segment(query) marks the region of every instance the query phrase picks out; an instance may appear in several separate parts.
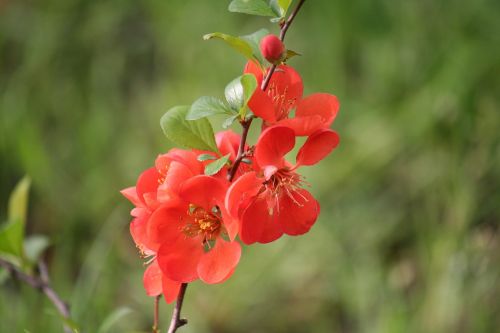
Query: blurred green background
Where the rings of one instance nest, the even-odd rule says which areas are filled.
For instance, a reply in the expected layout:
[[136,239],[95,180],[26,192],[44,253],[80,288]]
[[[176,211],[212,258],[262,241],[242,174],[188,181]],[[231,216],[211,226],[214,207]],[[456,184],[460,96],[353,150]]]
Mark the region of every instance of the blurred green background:
[[[495,0],[319,1],[307,1],[287,35],[287,46],[303,54],[290,62],[303,76],[306,94],[321,91],[337,94],[343,106],[333,127],[341,136],[341,145],[324,163],[304,171],[323,209],[315,228],[304,237],[285,237],[269,245],[247,247],[234,276],[224,284],[208,286],[198,282],[189,286],[183,313],[191,322],[179,332],[496,332],[500,327],[500,248],[498,227],[500,214],[500,2]],[[10,191],[25,173],[33,177],[27,233],[48,234],[53,244],[46,255],[55,288],[71,303],[74,318],[84,332],[94,332],[115,309],[126,306],[133,311],[113,327],[111,332],[148,332],[152,321],[152,301],[142,290],[142,265],[128,232],[130,204],[118,193],[120,189],[133,185],[140,172],[152,164],[156,155],[172,147],[160,130],[159,117],[171,106],[191,103],[201,95],[223,96],[224,85],[241,73],[245,60],[219,41],[202,42],[201,35],[215,30],[242,36],[264,27],[278,31],[267,19],[226,12],[228,1],[91,0],[0,0],[0,199],[2,220]],[[60,322],[52,307],[42,295],[11,278],[0,285],[0,332],[60,332]],[[165,332],[172,308],[162,303],[161,322]]]

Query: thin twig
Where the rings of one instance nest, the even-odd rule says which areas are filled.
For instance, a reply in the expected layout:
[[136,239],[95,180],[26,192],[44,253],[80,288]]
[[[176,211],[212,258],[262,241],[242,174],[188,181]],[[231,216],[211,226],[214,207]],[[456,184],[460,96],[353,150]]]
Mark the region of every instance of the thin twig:
[[248,133],[251,124],[253,120],[253,117],[248,118],[250,119],[241,122],[242,127],[243,129],[241,138],[237,155],[233,165],[230,170],[227,177],[228,181],[231,182],[234,178],[241,162],[245,155],[245,146]]
[[186,290],[186,289],[188,285],[187,283],[183,283],[180,288],[179,294],[174,308],[171,321],[170,326],[167,333],[175,333],[178,328],[187,324],[187,319],[180,318],[182,306]]
[[[11,263],[0,258],[0,265],[9,271],[13,276],[22,281],[23,281],[32,287],[44,293],[49,300],[51,301],[58,311],[63,318],[69,320],[70,318],[70,312],[68,304],[63,301],[58,294],[54,291],[50,285],[47,271],[45,263],[41,262],[39,264],[40,276],[35,276],[27,274],[22,271],[17,267]],[[64,331],[67,333],[71,333],[74,331],[64,322]]]
[[159,295],[155,297],[154,304],[154,321],[152,329],[152,333],[159,333],[159,302],[161,298],[161,295]]

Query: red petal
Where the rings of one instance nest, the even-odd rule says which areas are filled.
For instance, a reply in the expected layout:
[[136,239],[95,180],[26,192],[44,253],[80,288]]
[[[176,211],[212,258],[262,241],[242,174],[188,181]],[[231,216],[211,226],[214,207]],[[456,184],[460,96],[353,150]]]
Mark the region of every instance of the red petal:
[[197,267],[202,255],[204,254],[203,247],[197,238],[185,238],[181,237],[174,244],[165,243],[158,249],[157,260],[162,271],[169,279],[180,282],[185,283],[191,282],[198,279]]
[[297,167],[300,165],[313,165],[317,163],[327,156],[339,143],[339,137],[337,133],[329,129],[320,129],[312,134],[306,141],[299,151],[296,160]]
[[167,304],[169,304],[176,300],[178,296],[181,285],[181,283],[172,280],[168,278],[163,274],[162,277],[162,286],[164,298]]
[[223,223],[225,228],[228,234],[230,240],[233,241],[235,238],[239,230],[239,221],[237,218],[233,217],[228,213],[227,209],[223,206],[220,207]]
[[236,158],[239,147],[239,145],[241,138],[238,134],[230,130],[226,130],[228,131],[223,131],[216,134],[216,140],[217,146],[222,156],[230,154],[230,159],[233,160]]
[[223,205],[226,192],[226,186],[219,180],[213,177],[202,175],[191,178],[184,182],[181,187],[179,194],[181,198],[190,203],[201,207],[208,211],[209,211],[216,205]]
[[142,203],[142,201],[140,200],[136,190],[136,189],[135,185],[134,187],[131,187],[121,190],[120,193],[127,198],[130,202],[136,206],[143,206]]
[[148,296],[159,296],[162,292],[162,273],[155,259],[147,268],[144,273],[143,278],[143,284],[145,289]]
[[295,118],[282,120],[279,124],[292,128],[297,136],[303,136],[310,135],[317,130],[322,128],[326,128],[330,126],[334,120],[339,110],[339,103],[336,96],[324,93],[316,93],[305,98],[299,103],[295,114]]
[[260,198],[250,204],[243,213],[241,220],[240,238],[245,244],[249,245],[256,242],[265,243],[271,242],[279,238],[283,233],[280,226],[277,222],[274,215],[270,215],[268,208],[266,199]]
[[293,130],[283,126],[273,126],[263,131],[260,136],[256,145],[254,156],[259,166],[262,168],[269,166],[275,166],[280,169],[284,164],[284,156],[291,150],[292,150],[295,144],[295,136]]
[[263,79],[263,73],[259,66],[254,62],[252,61],[248,61],[245,66],[244,71],[245,74],[249,74],[248,73],[252,74],[256,77],[258,86],[260,86]]
[[197,156],[194,152],[176,148],[172,148],[167,154],[159,155],[155,161],[155,165],[158,171],[160,171],[164,174],[168,169],[172,161],[176,161],[185,165],[191,170],[193,174],[203,174],[203,167],[201,163],[197,160]]
[[248,106],[251,110],[257,117],[262,118],[265,122],[273,124],[277,121],[276,116],[276,112],[275,107],[271,98],[267,93],[262,91],[258,86],[249,101]]
[[238,217],[240,208],[247,203],[249,199],[253,198],[259,192],[262,187],[262,180],[257,177],[255,172],[248,172],[236,180],[229,188],[226,195],[225,202],[225,206],[231,216]]
[[302,97],[303,91],[303,83],[300,76],[293,67],[286,65],[280,65],[274,73],[270,81],[268,88],[271,92],[272,96],[279,97],[275,99],[275,109],[281,109],[283,108],[289,110],[293,108],[298,104]]
[[174,161],[170,165],[169,169],[165,177],[165,182],[171,191],[175,193],[178,193],[181,184],[188,179],[196,175],[191,171],[191,169],[184,164]]
[[304,189],[292,192],[293,198],[287,195],[283,195],[280,199],[280,209],[279,214],[277,217],[281,226],[282,226],[284,232],[289,235],[298,235],[306,233],[312,226],[315,222],[319,213],[319,204],[309,192]]
[[147,227],[147,234],[150,241],[158,244],[167,242],[168,243],[172,243],[176,241],[182,233],[182,229],[190,216],[187,215],[188,204],[177,200],[162,204],[150,217]]
[[216,242],[215,247],[201,257],[198,267],[198,272],[200,279],[206,283],[212,284],[222,282],[230,276],[238,263],[241,256],[241,245],[237,242],[225,242],[222,238],[218,238]]
[[153,167],[146,170],[140,175],[138,179],[136,188],[137,194],[145,204],[146,203],[144,196],[147,193],[156,193],[159,184],[158,181],[160,175],[156,169]]
[[153,254],[153,251],[157,249],[157,245],[151,241],[147,235],[147,229],[149,218],[149,214],[136,218],[131,222],[130,227],[130,232],[133,239],[138,248],[145,252],[146,255]]

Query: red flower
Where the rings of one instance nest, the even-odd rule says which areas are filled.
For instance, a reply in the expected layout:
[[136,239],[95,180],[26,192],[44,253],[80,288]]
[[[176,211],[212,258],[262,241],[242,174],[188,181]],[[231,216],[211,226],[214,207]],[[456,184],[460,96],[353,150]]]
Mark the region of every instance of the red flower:
[[255,149],[254,160],[256,171],[247,173],[232,184],[227,193],[225,201],[226,206],[231,215],[238,218],[240,222],[240,239],[247,244],[251,244],[255,242],[266,243],[276,240],[284,233],[291,235],[299,235],[308,231],[317,219],[320,208],[318,203],[307,190],[303,189],[304,182],[301,177],[296,171],[298,167],[305,165],[314,165],[328,155],[339,144],[339,137],[335,132],[329,129],[321,129],[310,135],[297,154],[295,166],[290,165],[284,157],[295,146],[295,135],[293,130],[284,126],[273,126],[262,132]]
[[148,226],[148,233],[154,242],[161,243],[157,257],[159,265],[166,277],[172,280],[185,283],[193,281],[199,278],[207,283],[219,283],[228,278],[233,272],[239,260],[241,253],[241,246],[234,240],[238,226],[225,210],[223,203],[227,187],[217,178],[202,175],[194,177],[184,182],[179,191],[179,198],[165,203],[152,214]]
[[157,244],[151,242],[147,234],[147,224],[151,215],[151,210],[146,204],[143,196],[139,197],[138,192],[144,193],[145,188],[153,173],[152,168],[147,170],[140,176],[136,187],[127,188],[120,192],[137,206],[132,210],[132,214],[135,218],[130,225],[130,231],[134,241],[141,254],[142,258],[149,258],[148,265],[143,275],[143,285],[148,296],[156,296],[163,294],[166,302],[171,303],[177,298],[180,287],[180,283],[167,278],[160,270],[156,260],[156,252]]
[[[320,129],[329,127],[336,117],[339,107],[339,103],[335,95],[324,93],[316,93],[308,96],[302,99],[303,87],[301,76],[292,67],[285,65],[280,65],[275,71],[265,92],[258,88],[255,91],[249,102],[249,107],[255,115],[263,119],[266,125],[273,125],[277,124],[292,128],[297,136],[308,136]],[[244,72],[254,74],[260,88],[263,78],[263,74],[259,67],[254,63],[250,61],[246,64]],[[295,107],[295,116],[291,119],[290,114]]]

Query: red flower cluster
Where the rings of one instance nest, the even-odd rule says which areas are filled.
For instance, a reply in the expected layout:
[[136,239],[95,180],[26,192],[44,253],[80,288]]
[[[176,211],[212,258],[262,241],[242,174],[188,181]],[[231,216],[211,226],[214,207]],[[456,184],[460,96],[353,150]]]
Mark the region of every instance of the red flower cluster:
[[[201,161],[197,158],[202,154],[216,154],[205,151],[173,149],[157,158],[154,167],[146,170],[139,176],[136,186],[121,191],[135,206],[131,213],[134,218],[130,225],[131,234],[142,256],[149,259],[144,275],[144,286],[148,295],[155,296],[163,293],[167,302],[172,302],[177,296],[181,283],[188,283],[198,279],[210,284],[222,282],[231,276],[241,257],[241,247],[237,237],[245,244],[272,242],[283,235],[298,235],[306,233],[316,221],[320,210],[319,204],[305,188],[306,183],[298,171],[300,167],[314,165],[327,156],[339,143],[339,136],[329,128],[336,116],[339,104],[335,96],[321,92],[302,98],[303,85],[299,74],[290,66],[280,65],[272,77],[266,90],[256,89],[251,98],[248,105],[255,116],[263,120],[262,131],[255,146],[245,148],[247,162],[240,165],[232,182],[227,181],[227,175],[236,160],[241,137],[232,131],[219,132],[216,136],[217,146],[221,156],[229,155],[229,162],[213,176],[204,175],[205,166],[212,161]],[[294,165],[284,158],[295,146],[296,136],[307,136],[306,141],[299,150]],[[265,74],[254,63],[250,62],[245,66],[245,72],[255,75],[259,88]]]

